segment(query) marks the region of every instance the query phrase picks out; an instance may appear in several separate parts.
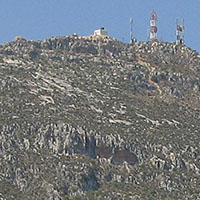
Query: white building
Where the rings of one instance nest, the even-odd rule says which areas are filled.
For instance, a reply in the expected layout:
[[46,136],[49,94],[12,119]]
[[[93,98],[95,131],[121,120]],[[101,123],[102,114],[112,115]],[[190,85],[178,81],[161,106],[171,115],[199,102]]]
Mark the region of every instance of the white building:
[[94,36],[108,36],[108,31],[106,31],[103,27],[99,29],[94,31]]

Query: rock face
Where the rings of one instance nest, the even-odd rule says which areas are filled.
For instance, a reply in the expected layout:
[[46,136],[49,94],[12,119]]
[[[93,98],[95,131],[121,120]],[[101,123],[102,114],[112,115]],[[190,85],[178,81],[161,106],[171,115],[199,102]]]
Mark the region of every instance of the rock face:
[[151,43],[139,42],[133,45],[126,44],[108,37],[79,37],[75,35],[70,37],[56,37],[41,41],[29,41],[20,39],[0,46],[0,192],[0,200],[17,199],[43,199],[54,200],[77,199],[106,199],[110,200],[119,199],[200,199],[200,154],[199,150],[200,134],[200,55],[186,46],[160,42]]

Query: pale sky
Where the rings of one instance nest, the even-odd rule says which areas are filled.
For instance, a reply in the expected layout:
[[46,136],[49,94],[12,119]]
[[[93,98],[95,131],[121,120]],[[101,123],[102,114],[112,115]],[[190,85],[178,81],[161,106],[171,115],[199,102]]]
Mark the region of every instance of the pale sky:
[[169,42],[175,41],[175,36],[176,18],[185,18],[185,41],[186,45],[200,52],[200,0],[114,0],[17,0],[2,0],[0,10],[0,22],[1,28],[0,39],[0,43],[11,41],[17,35],[23,36],[27,39],[40,40],[54,36],[72,35],[73,33],[77,33],[79,35],[91,35],[96,28],[105,27],[108,31],[110,36],[125,42],[129,42],[129,20],[131,16],[134,20],[134,34],[138,41],[148,41],[148,35],[147,31],[149,26],[149,20],[152,10],[156,11],[158,15],[158,39]]

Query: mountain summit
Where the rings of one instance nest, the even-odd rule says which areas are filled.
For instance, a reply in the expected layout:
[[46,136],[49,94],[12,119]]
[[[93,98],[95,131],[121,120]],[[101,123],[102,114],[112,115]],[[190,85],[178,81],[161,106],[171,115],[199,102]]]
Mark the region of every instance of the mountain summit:
[[200,54],[186,46],[163,42],[138,42],[134,45],[126,44],[112,38],[95,36],[87,37],[81,37],[75,35],[68,37],[56,37],[40,41],[28,41],[23,38],[19,37],[14,41],[0,45],[0,170],[0,199],[5,200],[15,199],[26,200],[40,199],[55,200],[79,199],[88,200],[92,199],[123,200],[147,200],[154,199],[159,200],[200,199],[200,154],[199,150],[200,134]]

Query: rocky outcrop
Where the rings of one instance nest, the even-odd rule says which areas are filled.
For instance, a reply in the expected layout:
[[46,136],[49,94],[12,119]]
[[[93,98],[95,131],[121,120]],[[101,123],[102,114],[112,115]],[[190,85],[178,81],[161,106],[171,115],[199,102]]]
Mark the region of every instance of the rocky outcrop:
[[199,199],[199,175],[200,171],[199,158],[199,112],[200,77],[199,70],[200,57],[198,53],[185,46],[161,42],[149,43],[139,42],[133,45],[125,44],[112,38],[90,37],[79,37],[75,35],[70,37],[56,37],[40,41],[17,40],[0,46],[0,181],[0,198],[7,199],[103,199]]

